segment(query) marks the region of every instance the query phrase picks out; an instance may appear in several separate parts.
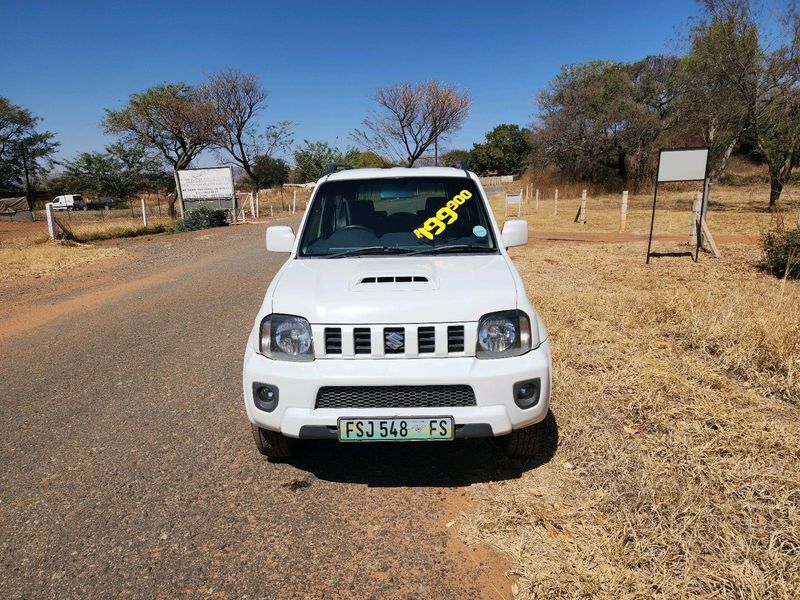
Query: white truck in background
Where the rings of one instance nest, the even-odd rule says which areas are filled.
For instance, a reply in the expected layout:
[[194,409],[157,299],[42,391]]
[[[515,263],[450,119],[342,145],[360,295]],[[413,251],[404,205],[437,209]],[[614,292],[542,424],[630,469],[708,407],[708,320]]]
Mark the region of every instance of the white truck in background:
[[55,210],[76,210],[83,209],[85,205],[83,198],[80,194],[68,194],[66,195],[60,195],[53,199],[52,204],[52,208]]

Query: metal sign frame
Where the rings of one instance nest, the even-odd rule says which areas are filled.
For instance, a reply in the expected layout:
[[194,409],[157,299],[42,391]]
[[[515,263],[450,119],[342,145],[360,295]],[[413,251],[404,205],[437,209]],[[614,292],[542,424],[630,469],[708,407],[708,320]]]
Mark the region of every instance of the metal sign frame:
[[509,216],[510,213],[509,206],[517,204],[518,209],[518,213],[517,217],[521,217],[522,194],[521,192],[518,194],[506,194],[505,205],[505,217]]
[[698,262],[699,258],[699,252],[703,244],[702,237],[702,223],[705,218],[707,207],[708,185],[708,175],[710,147],[704,146],[699,147],[686,147],[663,149],[659,149],[659,158],[657,168],[650,227],[646,260],[646,264],[650,263],[655,214],[656,208],[658,187],[660,182],[659,175],[661,164],[662,155],[665,153],[706,150],[706,161],[704,169],[704,177],[699,179],[672,179],[666,180],[663,182],[685,182],[702,181],[703,185],[702,200],[700,214],[700,220],[694,224],[697,230],[696,243],[694,262]]

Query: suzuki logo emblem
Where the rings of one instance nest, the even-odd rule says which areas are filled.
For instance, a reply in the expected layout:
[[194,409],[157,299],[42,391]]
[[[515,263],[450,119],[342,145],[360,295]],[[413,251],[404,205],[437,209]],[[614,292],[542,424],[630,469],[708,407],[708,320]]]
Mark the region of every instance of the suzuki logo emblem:
[[392,350],[398,350],[403,347],[404,343],[404,337],[403,333],[393,331],[385,334],[385,340],[386,346]]

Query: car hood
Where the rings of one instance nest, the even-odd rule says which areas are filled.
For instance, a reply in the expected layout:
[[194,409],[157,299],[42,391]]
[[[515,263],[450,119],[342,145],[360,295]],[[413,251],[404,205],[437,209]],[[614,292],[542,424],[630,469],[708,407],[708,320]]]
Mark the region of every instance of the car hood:
[[502,254],[424,257],[368,257],[333,259],[295,259],[285,266],[274,287],[271,312],[303,316],[313,324],[343,324],[457,322],[477,321],[484,313],[517,308],[517,290],[506,259]]

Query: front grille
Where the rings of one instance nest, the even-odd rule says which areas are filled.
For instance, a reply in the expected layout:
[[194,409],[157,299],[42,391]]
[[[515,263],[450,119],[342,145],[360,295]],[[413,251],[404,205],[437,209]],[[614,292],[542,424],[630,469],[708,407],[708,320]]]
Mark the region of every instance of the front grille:
[[393,323],[362,325],[357,326],[335,323],[311,325],[318,359],[410,359],[434,359],[448,356],[461,357],[473,355],[475,344],[477,323],[421,323]]
[[418,351],[420,354],[427,353],[431,353],[435,352],[435,328],[431,326],[418,327]]
[[447,330],[448,336],[448,352],[464,352],[464,325],[454,325],[452,326],[448,326]]
[[342,339],[341,328],[325,328],[325,354],[342,354]]
[[371,354],[371,332],[369,328],[354,328],[354,350],[355,354]]
[[328,386],[319,389],[316,400],[316,408],[415,408],[476,406],[474,393],[470,385],[420,385],[418,386]]

